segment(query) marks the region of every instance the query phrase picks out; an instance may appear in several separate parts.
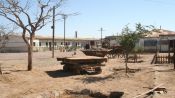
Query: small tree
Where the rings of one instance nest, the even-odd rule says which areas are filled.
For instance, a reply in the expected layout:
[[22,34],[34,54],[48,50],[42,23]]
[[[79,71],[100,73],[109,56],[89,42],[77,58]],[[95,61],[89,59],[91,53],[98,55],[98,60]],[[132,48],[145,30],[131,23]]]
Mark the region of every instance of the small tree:
[[129,27],[127,26],[123,28],[122,33],[120,40],[120,45],[124,48],[126,57],[125,59],[126,73],[127,73],[129,68],[128,67],[127,63],[128,61],[128,57],[129,53],[133,50],[136,44],[136,43],[139,39],[140,38],[145,36],[147,34],[145,33],[149,33],[153,30],[149,30],[154,27],[152,26],[142,26],[139,22],[137,25],[136,23],[136,27],[135,31],[131,31]]
[[[53,8],[51,7],[55,6],[55,8],[59,8],[64,0],[0,0],[0,16],[1,16],[5,18],[13,23],[15,23],[22,31],[22,37],[24,41],[27,45],[28,51],[28,69],[29,71],[32,70],[32,60],[33,44],[33,40],[35,37],[35,32],[45,26],[50,20],[49,20],[52,16],[52,12]],[[26,35],[29,35],[29,42],[28,39],[26,37]],[[31,4],[33,8],[30,7]]]

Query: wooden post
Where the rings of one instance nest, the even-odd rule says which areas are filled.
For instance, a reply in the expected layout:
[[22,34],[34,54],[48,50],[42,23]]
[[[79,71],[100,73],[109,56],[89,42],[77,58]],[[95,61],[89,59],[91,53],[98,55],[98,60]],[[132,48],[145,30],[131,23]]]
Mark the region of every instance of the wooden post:
[[53,8],[53,27],[52,25],[53,32],[52,45],[52,58],[54,58],[54,51],[55,39],[55,5]]
[[175,70],[175,44],[174,46],[175,43],[173,39],[173,53],[174,51],[173,58],[174,68]]
[[170,63],[170,40],[168,40],[169,45],[168,46],[168,63]]
[[155,58],[155,64],[157,64],[157,53],[156,51]]
[[2,75],[3,74],[2,71],[1,66],[1,62],[0,65],[0,74]]

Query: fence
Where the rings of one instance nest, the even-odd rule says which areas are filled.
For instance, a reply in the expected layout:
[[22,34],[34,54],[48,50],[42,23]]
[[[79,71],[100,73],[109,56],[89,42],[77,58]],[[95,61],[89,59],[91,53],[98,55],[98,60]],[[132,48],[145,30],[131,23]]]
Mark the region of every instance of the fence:
[[155,62],[153,63],[158,64],[165,64],[174,63],[174,56],[160,55],[155,55],[154,58]]

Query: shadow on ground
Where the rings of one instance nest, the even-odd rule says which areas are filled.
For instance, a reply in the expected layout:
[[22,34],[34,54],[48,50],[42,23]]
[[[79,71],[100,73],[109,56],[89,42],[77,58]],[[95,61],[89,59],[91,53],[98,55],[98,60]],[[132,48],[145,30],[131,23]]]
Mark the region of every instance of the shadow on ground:
[[115,78],[111,75],[107,75],[109,76],[101,77],[87,77],[82,79],[83,83],[89,84],[90,83],[100,82],[104,82],[104,80],[107,80]]
[[122,97],[124,93],[125,92],[119,92],[121,91],[117,92],[119,91],[111,92],[109,93],[111,94],[104,94],[100,92],[98,92],[92,91],[88,89],[84,89],[80,91],[65,90],[65,93],[72,96],[70,97],[73,98],[81,98],[74,95],[82,96],[80,97],[83,98],[122,98]]
[[173,72],[174,71],[175,73],[175,69],[169,69],[165,70],[157,70],[155,71],[162,72]]
[[51,77],[55,78],[64,77],[73,76],[73,74],[68,72],[66,72],[62,70],[55,70],[53,71],[46,71],[47,74]]
[[27,72],[29,70],[2,70],[2,73],[5,74],[10,74],[12,72]]

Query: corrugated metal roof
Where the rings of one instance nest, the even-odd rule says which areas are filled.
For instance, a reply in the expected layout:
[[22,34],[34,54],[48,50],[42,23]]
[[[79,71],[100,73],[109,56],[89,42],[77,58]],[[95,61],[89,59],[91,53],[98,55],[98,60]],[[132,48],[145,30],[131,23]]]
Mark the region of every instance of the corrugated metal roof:
[[[101,39],[91,38],[66,38],[66,40],[99,40]],[[35,36],[35,39],[44,40],[51,40],[53,38],[49,36]],[[55,40],[63,40],[65,38],[59,37],[55,37]]]
[[175,31],[165,30],[166,29],[162,29],[160,30],[151,32],[151,33],[146,35],[146,37],[154,37],[167,36],[175,36]]

